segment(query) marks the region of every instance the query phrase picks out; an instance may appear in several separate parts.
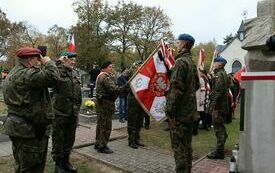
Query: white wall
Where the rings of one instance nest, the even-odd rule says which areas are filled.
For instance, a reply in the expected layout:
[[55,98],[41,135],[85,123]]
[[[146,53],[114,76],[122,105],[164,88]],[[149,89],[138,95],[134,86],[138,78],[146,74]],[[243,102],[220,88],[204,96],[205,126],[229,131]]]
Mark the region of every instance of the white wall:
[[235,60],[239,60],[242,65],[243,68],[245,64],[244,62],[244,58],[247,52],[247,51],[241,48],[242,43],[241,42],[239,39],[235,38],[233,42],[229,44],[223,52],[221,52],[221,56],[223,56],[227,61],[227,65],[226,63],[225,70],[228,72],[226,73],[231,73],[232,71],[232,65]]
[[[244,120],[244,131],[241,132],[240,147],[240,173],[274,173],[275,167],[274,161],[275,159],[275,152],[274,148],[275,144],[275,109],[274,105],[275,101],[275,80],[252,80],[246,81],[242,81],[242,84],[245,88],[245,97]],[[251,72],[244,75],[246,76],[259,77],[264,76],[273,77],[275,76],[275,72]]]

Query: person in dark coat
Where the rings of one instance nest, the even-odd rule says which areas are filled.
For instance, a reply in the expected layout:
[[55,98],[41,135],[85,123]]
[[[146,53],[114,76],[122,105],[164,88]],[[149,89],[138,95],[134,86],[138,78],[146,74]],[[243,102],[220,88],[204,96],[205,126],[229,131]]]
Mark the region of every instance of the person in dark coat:
[[[119,94],[119,121],[122,123],[124,123],[127,115],[127,99],[128,91],[126,90],[122,90]],[[117,85],[121,87],[125,86],[127,83],[127,81],[124,74],[125,70],[124,68],[121,72],[121,73],[117,80]]]

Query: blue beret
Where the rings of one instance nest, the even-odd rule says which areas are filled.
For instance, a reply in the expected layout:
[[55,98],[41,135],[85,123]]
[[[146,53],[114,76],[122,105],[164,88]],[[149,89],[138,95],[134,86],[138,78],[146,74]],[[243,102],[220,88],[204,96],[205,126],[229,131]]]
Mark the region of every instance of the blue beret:
[[185,33],[184,34],[180,34],[178,37],[178,40],[187,41],[188,41],[194,44],[195,43],[195,39],[190,35]]
[[61,56],[67,56],[68,58],[77,57],[77,54],[74,52],[65,52],[61,53]]
[[221,56],[219,56],[215,58],[214,61],[215,62],[221,62],[225,64],[227,64],[227,63],[226,59]]

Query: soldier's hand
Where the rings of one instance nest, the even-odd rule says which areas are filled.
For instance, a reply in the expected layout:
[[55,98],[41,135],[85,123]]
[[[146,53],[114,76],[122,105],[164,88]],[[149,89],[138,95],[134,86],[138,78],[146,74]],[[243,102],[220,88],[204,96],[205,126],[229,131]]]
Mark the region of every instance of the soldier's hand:
[[52,59],[50,59],[50,58],[46,56],[47,57],[43,57],[41,56],[40,60],[42,64],[44,64]]

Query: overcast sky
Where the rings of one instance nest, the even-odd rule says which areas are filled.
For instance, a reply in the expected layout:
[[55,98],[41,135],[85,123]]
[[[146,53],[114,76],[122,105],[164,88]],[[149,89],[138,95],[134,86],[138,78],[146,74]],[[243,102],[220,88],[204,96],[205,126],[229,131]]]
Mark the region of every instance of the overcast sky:
[[[252,18],[256,17],[256,12],[257,0],[133,0],[134,2],[148,6],[160,6],[171,19],[173,24],[172,29],[175,36],[181,33],[188,33],[194,36],[196,40],[196,43],[210,41],[214,39],[220,44],[221,44],[225,36],[231,33],[236,33],[243,18],[242,15],[243,11],[248,11],[247,18]],[[0,0],[0,8],[6,13],[8,18],[12,21],[28,21],[28,23],[36,27],[41,32],[46,33],[49,27],[53,26],[55,24],[67,28],[77,23],[77,16],[73,11],[72,6],[73,0]],[[118,0],[107,0],[111,5],[116,3]],[[129,0],[125,0],[125,2],[129,2]]]

